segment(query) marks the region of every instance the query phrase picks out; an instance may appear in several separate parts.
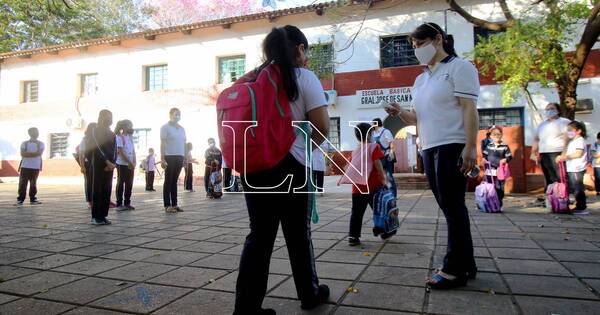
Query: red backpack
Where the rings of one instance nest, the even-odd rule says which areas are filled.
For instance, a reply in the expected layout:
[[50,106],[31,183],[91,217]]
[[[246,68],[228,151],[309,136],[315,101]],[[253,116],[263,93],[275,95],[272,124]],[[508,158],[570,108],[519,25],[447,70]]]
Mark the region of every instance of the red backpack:
[[[220,144],[225,162],[239,173],[250,173],[272,168],[282,161],[289,151],[296,137],[292,123],[291,109],[286,93],[282,87],[279,69],[274,65],[269,65],[261,70],[248,73],[238,80],[230,87],[221,92],[217,100],[217,122]],[[253,126],[252,121],[258,123]],[[224,127],[222,122],[226,122]]]

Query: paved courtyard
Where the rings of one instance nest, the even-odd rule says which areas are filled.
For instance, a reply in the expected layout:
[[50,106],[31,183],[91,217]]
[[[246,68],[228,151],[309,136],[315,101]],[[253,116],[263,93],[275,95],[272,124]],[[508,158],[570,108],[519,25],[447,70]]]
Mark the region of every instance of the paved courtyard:
[[[579,217],[548,214],[544,208],[527,207],[531,197],[508,198],[508,206],[504,214],[484,214],[471,210],[475,253],[480,271],[477,278],[461,290],[427,292],[423,283],[430,270],[440,265],[446,242],[445,221],[429,191],[400,191],[399,198],[402,225],[398,235],[385,242],[371,236],[370,215],[366,215],[363,229],[364,245],[356,248],[348,246],[345,238],[349,222],[350,195],[342,193],[329,193],[318,199],[320,222],[313,225],[313,240],[320,282],[330,285],[332,295],[328,303],[310,312],[301,312],[295,291],[285,243],[281,233],[276,242],[271,264],[268,293],[263,306],[275,308],[279,314],[399,314],[418,313],[443,314],[600,314],[600,200],[590,196],[591,215]],[[206,200],[202,192],[180,194],[185,213],[166,215],[162,209],[161,192],[146,193],[136,186],[133,201],[138,210],[120,213],[111,210],[109,217],[114,224],[107,226],[91,226],[80,186],[41,185],[39,196],[44,205],[13,208],[16,184],[0,184],[0,314],[106,314],[129,313],[176,314],[232,314],[235,283],[240,255],[248,224],[243,195],[226,195],[222,201]]]

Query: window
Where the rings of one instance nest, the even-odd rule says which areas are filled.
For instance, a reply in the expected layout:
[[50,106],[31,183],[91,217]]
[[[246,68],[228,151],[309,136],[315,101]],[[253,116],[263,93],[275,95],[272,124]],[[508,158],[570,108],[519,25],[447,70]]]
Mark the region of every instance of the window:
[[401,35],[403,36],[382,37],[380,40],[380,54],[381,58],[380,63],[382,68],[415,65],[420,64],[415,56],[413,48],[408,35]]
[[317,77],[322,78],[332,73],[334,68],[333,61],[334,56],[333,45],[330,43],[318,43],[310,46],[309,53],[309,69],[315,73]]
[[153,91],[162,90],[167,88],[168,78],[168,67],[165,63],[164,65],[146,66],[145,69],[145,91]]
[[328,139],[332,144],[335,148],[340,149],[340,118],[338,117],[330,117],[330,126],[329,130]]
[[581,99],[577,100],[575,111],[577,113],[591,113],[594,109],[594,104],[593,99],[588,98],[586,99]]
[[38,82],[37,80],[35,81],[25,81],[23,82],[22,91],[23,91],[22,100],[23,103],[33,102],[37,102],[38,100]]
[[476,46],[481,40],[482,39],[486,39],[493,35],[501,33],[501,31],[495,31],[479,27],[474,27],[474,45]]
[[219,67],[219,74],[218,83],[221,84],[228,83],[232,83],[245,74],[245,56],[235,56],[233,57],[223,57],[218,59]]
[[133,140],[136,152],[139,156],[139,154],[145,155],[147,152],[149,147],[148,146],[150,133],[151,129],[149,128],[143,128],[139,129],[134,129],[133,138]]
[[97,73],[93,73],[89,74],[81,74],[80,77],[80,96],[89,96],[94,95],[96,94],[98,89],[97,84],[97,77],[98,77]]
[[59,158],[67,156],[68,145],[68,141],[69,133],[51,133],[50,136],[50,158]]
[[511,108],[509,109],[479,109],[479,122],[480,128],[487,128],[493,125],[506,126],[521,126],[524,124],[523,119],[523,108]]

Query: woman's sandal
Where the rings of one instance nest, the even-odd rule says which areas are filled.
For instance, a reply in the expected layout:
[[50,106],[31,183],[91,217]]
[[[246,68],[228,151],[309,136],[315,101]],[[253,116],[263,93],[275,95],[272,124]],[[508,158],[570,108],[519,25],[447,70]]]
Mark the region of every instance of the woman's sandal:
[[434,273],[427,281],[426,283],[429,288],[442,290],[465,286],[467,283],[467,277],[458,277],[453,280],[448,279],[444,277],[438,273]]

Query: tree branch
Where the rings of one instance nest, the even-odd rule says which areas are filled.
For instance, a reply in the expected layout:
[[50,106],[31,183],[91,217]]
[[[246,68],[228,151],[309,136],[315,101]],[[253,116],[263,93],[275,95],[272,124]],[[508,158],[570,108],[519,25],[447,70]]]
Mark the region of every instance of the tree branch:
[[587,58],[593,46],[597,41],[600,35],[600,1],[598,1],[591,11],[583,33],[579,43],[578,44],[573,58],[571,63],[575,67],[581,70],[585,64]]
[[[497,31],[503,31],[507,29],[514,21],[514,20],[507,22],[500,22],[502,23],[488,21],[475,17],[462,8],[459,4],[457,4],[455,0],[446,0],[451,9],[460,15],[466,20],[476,26],[490,30]],[[505,1],[501,0],[499,1]]]
[[515,19],[510,10],[506,2],[506,0],[499,0],[499,3],[504,15],[506,18],[508,22],[513,22]]

